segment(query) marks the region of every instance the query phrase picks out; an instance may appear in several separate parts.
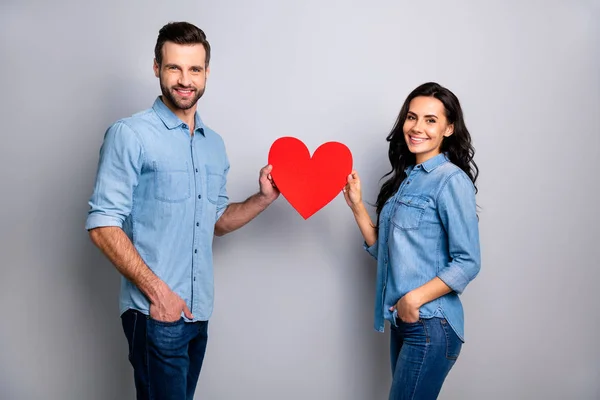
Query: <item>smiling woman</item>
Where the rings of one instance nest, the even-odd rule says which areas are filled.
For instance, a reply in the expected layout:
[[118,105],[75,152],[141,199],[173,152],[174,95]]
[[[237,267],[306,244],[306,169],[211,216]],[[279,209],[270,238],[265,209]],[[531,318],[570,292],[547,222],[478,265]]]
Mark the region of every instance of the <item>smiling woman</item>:
[[453,124],[449,123],[446,117],[443,103],[434,97],[420,96],[411,100],[408,113],[403,126],[404,138],[410,152],[416,156],[416,163],[420,164],[440,153],[441,146],[444,138],[449,137],[453,132]]
[[377,200],[377,225],[373,224],[363,204],[358,174],[354,171],[349,177],[344,194],[365,240],[364,248],[377,260],[378,265],[375,310],[375,329],[383,333],[385,320],[389,321],[391,328],[390,355],[393,378],[389,399],[400,400],[419,398],[423,400],[436,399],[447,376],[459,356],[464,340],[464,321],[462,304],[458,296],[477,275],[480,268],[479,230],[475,203],[477,168],[472,159],[474,152],[458,99],[452,92],[436,83],[425,83],[414,90],[405,101],[392,131],[386,139],[390,142],[389,157],[392,167],[392,177],[383,184]]

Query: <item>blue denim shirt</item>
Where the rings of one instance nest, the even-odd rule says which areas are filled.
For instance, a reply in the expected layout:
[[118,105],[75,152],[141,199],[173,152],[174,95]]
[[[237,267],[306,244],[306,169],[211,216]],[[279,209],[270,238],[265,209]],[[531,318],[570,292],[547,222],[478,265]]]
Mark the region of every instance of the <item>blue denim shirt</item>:
[[422,306],[419,313],[421,318],[441,317],[446,319],[460,339],[464,342],[464,321],[463,308],[459,297],[469,282],[475,278],[480,269],[480,254],[479,235],[474,186],[468,176],[459,168],[448,160],[446,154],[440,154],[423,163],[406,169],[407,176],[397,191],[386,203],[381,212],[377,242],[370,247],[365,244],[365,248],[377,261],[377,286],[375,304],[375,329],[383,333],[385,319],[396,324],[396,313],[388,310],[403,296],[438,276],[454,291]]
[[[225,210],[229,201],[226,189],[226,180],[229,164],[222,138],[204,124],[196,112],[194,135],[190,135],[189,127],[184,123],[158,97],[151,108],[115,122],[106,132],[100,151],[98,170],[86,223],[86,229],[109,226],[121,227],[130,239],[142,258],[151,270],[185,301],[196,320],[208,320],[213,311],[213,263],[212,246],[215,223]],[[130,308],[149,314],[149,301],[136,286],[122,276],[119,304],[121,314]]]

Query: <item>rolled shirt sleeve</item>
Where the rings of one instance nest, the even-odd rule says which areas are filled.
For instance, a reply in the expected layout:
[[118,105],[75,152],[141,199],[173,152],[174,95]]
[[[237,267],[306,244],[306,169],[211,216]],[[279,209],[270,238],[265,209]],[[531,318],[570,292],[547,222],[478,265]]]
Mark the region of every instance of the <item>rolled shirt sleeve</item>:
[[363,247],[376,261],[378,257],[378,250],[379,240],[376,240],[374,244],[371,246],[367,246],[369,245],[365,242],[363,243]]
[[448,234],[448,247],[450,258],[450,263],[439,270],[438,277],[457,293],[463,293],[468,283],[476,277],[480,270],[480,248],[478,222],[476,211],[475,189],[470,179],[463,173],[456,173],[449,177],[447,182],[440,192],[438,198],[438,209],[442,224]]
[[129,126],[122,122],[116,122],[106,131],[100,151],[96,180],[89,203],[90,207],[85,225],[87,230],[99,227],[112,226],[123,227],[124,220],[131,214],[133,193],[138,183],[144,156],[142,145],[137,135]]

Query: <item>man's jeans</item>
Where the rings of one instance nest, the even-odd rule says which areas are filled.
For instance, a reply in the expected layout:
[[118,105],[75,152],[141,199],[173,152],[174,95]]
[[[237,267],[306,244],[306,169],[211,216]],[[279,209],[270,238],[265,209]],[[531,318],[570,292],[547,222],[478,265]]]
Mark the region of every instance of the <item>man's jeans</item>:
[[131,309],[122,314],[122,325],[129,344],[129,360],[134,369],[134,377],[138,400],[192,400],[204,358],[208,335],[208,321],[188,323],[181,319],[176,322],[162,322],[154,320],[140,312]]
[[462,346],[462,342],[444,318],[431,318],[429,319],[422,319],[415,323],[405,323],[397,318],[397,326],[391,326],[391,341],[390,351],[393,379],[389,400],[436,400],[445,379],[458,357]]

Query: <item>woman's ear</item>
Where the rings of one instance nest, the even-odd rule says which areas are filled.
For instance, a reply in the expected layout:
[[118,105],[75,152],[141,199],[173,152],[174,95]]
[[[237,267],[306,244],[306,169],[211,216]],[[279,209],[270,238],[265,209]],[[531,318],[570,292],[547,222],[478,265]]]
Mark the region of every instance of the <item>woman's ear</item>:
[[454,126],[455,125],[451,124],[447,126],[446,131],[444,134],[444,137],[448,137],[452,135],[454,132]]

